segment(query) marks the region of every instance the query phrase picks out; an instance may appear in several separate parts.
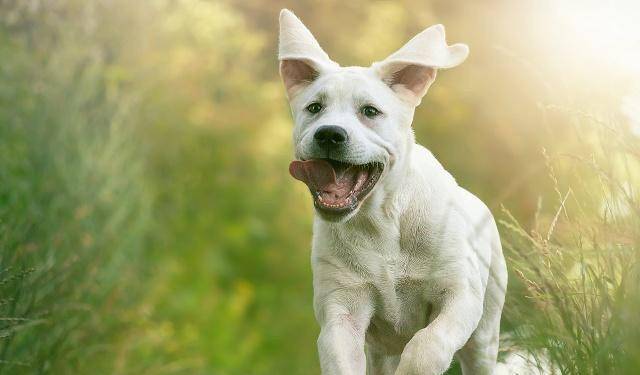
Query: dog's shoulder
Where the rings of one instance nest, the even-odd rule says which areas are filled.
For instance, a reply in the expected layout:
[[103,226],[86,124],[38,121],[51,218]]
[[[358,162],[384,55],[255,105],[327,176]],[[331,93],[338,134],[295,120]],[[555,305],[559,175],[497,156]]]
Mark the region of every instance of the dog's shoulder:
[[416,144],[413,154],[412,167],[416,176],[413,183],[412,193],[413,197],[411,201],[415,203],[409,206],[414,208],[416,203],[421,202],[428,210],[427,220],[434,221],[430,224],[436,225],[445,219],[457,222],[451,224],[461,232],[474,231],[480,223],[484,223],[481,227],[491,231],[495,225],[493,217],[488,207],[475,195],[459,185],[454,178],[442,165],[429,150],[422,146]]
[[414,173],[429,181],[430,184],[437,183],[442,188],[446,187],[452,189],[458,185],[455,179],[443,166],[436,158],[430,150],[419,144],[415,144],[411,155],[412,159],[411,165]]

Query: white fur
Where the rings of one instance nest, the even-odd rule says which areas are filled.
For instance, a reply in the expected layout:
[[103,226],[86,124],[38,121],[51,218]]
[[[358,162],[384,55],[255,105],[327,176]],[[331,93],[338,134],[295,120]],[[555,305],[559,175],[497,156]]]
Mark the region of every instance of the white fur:
[[[296,157],[300,159],[327,157],[327,152],[314,144],[313,133],[321,125],[339,125],[347,131],[350,140],[344,150],[328,157],[356,164],[378,161],[385,164],[383,175],[369,196],[355,211],[338,221],[327,220],[320,213],[315,216],[312,255],[315,314],[321,328],[318,345],[322,374],[441,374],[448,368],[455,353],[461,362],[465,375],[492,374],[496,364],[500,319],[506,287],[507,275],[498,233],[492,214],[478,198],[461,188],[429,151],[415,143],[411,124],[415,108],[433,80],[437,69],[456,66],[466,58],[469,49],[463,45],[446,46],[443,26],[438,25],[425,30],[388,58],[369,67],[342,67],[330,60],[305,26],[287,9],[280,14],[280,49],[281,73],[286,86],[295,123],[293,134]],[[358,110],[364,104],[373,104],[384,114],[374,119],[364,118]],[[320,97],[326,107],[319,115],[310,115],[304,108]]]

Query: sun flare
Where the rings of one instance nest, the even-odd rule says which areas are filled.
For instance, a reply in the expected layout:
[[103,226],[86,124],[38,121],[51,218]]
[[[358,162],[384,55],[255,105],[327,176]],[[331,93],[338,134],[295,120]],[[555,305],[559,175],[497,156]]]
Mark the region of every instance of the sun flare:
[[568,1],[553,2],[552,12],[554,16],[553,20],[559,24],[564,33],[561,37],[575,46],[567,52],[579,54],[587,54],[614,69],[622,69],[633,74],[640,74],[640,21],[640,2],[631,0],[609,1],[584,1],[572,0]]

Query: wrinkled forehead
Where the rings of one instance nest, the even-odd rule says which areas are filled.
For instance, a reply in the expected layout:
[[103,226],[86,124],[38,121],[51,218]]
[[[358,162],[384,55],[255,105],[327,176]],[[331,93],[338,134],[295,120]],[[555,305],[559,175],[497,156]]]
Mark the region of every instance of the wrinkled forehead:
[[304,94],[300,95],[303,102],[307,102],[317,100],[328,102],[344,102],[348,101],[367,102],[375,103],[396,100],[393,92],[371,69],[362,67],[341,67],[331,71],[323,73],[306,89]]

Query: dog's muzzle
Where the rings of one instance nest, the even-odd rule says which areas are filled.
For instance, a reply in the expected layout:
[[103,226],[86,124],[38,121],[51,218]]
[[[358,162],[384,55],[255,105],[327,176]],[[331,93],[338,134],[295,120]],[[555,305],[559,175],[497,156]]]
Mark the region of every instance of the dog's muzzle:
[[289,167],[290,174],[307,185],[313,197],[315,207],[324,214],[335,216],[341,216],[353,211],[365,200],[379,179],[384,169],[384,164],[375,162],[361,165],[351,164],[330,159],[314,159],[310,160],[294,160]]

